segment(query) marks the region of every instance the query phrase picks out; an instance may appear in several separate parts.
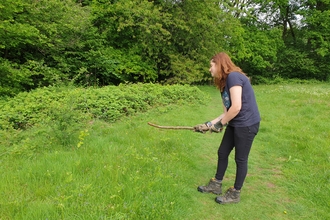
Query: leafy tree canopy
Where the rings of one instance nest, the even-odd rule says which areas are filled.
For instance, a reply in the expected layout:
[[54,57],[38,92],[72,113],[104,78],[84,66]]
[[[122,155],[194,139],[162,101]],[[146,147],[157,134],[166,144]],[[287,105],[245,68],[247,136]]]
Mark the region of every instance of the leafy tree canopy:
[[209,83],[211,79],[208,71],[209,59],[216,53],[222,51],[229,53],[232,58],[249,76],[270,78],[274,77],[328,80],[330,37],[330,3],[326,0],[301,1],[277,0],[262,1],[258,0],[227,0],[219,2],[208,0],[203,1],[187,0],[69,0],[65,1],[57,0],[4,0],[0,4],[0,95],[14,95],[20,92],[54,84],[71,82],[88,86],[116,85],[127,82],[149,82],[191,84]]

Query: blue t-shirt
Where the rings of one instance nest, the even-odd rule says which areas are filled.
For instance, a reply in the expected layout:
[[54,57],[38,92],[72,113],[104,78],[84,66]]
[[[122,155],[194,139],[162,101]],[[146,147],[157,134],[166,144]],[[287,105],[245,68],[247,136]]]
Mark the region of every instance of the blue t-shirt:
[[261,121],[260,115],[256,101],[255,94],[248,77],[238,72],[232,72],[227,76],[226,84],[224,90],[221,94],[224,106],[229,110],[231,106],[230,93],[230,88],[234,86],[242,86],[242,104],[240,112],[230,121],[229,120],[229,125],[235,127],[244,127],[253,125]]

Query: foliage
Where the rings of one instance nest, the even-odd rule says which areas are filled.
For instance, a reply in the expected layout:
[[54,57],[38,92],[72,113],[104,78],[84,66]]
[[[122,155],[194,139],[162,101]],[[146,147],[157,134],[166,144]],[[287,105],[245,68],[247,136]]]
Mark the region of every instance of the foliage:
[[166,105],[183,102],[185,103],[189,102],[204,101],[204,96],[197,88],[181,85],[163,86],[156,84],[123,84],[118,86],[108,86],[100,88],[64,87],[53,87],[41,88],[30,92],[21,93],[8,101],[1,103],[0,118],[0,129],[25,129],[40,123],[52,124],[62,128],[59,130],[65,130],[70,124],[95,118],[104,120],[110,122],[116,121],[124,116],[128,116],[140,112],[144,112],[153,107],[161,105]]
[[238,21],[229,16],[221,10],[216,3],[207,1],[183,1],[176,4],[171,4],[167,6],[173,17],[175,24],[179,24],[171,28],[173,52],[169,55],[168,66],[164,72],[166,74],[161,79],[166,82],[170,83],[174,82],[181,83],[204,83],[210,81],[210,74],[208,73],[209,61],[214,54],[220,51],[238,51],[239,55],[243,44],[241,35],[243,29]]
[[251,76],[270,78],[277,76],[285,78],[293,78],[329,80],[329,22],[329,4],[327,0],[309,1],[276,1],[270,0],[234,1],[228,0],[219,2],[187,0],[183,1],[153,0],[141,0],[137,1],[125,0],[108,1],[102,0],[89,1],[33,0],[4,0],[0,4],[0,96],[13,96],[23,91],[28,91],[44,86],[65,84],[73,82],[77,85],[97,86],[116,85],[126,83],[199,84],[209,83],[211,77],[207,70],[210,58],[216,53],[222,51],[229,53],[235,63]]
[[88,64],[88,68],[83,67],[79,69],[78,74],[75,78],[75,81],[80,84],[89,86],[92,85],[96,86],[113,85],[117,85],[121,83],[128,82],[152,82],[156,81],[157,76],[153,68],[145,62],[143,61],[141,57],[135,54],[128,54],[121,51],[111,47],[101,50],[96,50],[98,51],[90,50],[88,54],[84,55],[84,58]]
[[[307,57],[312,60],[313,64],[317,67],[318,71],[313,72],[317,77],[318,79],[325,80],[329,80],[329,71],[328,61],[330,57],[330,5],[329,1],[325,0],[320,0],[316,1],[307,1],[306,4],[309,10],[306,10],[306,8],[301,8],[301,14],[304,15],[304,21],[306,25],[302,30],[304,37],[306,43],[304,48],[307,53]],[[309,66],[309,70],[313,68],[313,66]]]
[[[159,2],[146,1],[146,0],[136,3],[126,0],[123,1],[109,2],[98,1],[93,10],[94,16],[93,22],[105,37],[109,45],[115,48],[118,48],[128,54],[127,63],[124,63],[125,66],[129,64],[130,57],[140,56],[141,61],[133,64],[136,66],[141,65],[150,65],[150,71],[142,71],[146,69],[143,67],[140,72],[135,73],[140,80],[147,81],[156,81],[170,83],[180,83],[184,84],[198,82],[203,80],[205,68],[210,58],[217,51],[213,48],[221,48],[222,41],[217,41],[217,29],[221,31],[220,23],[212,18],[221,12],[214,5],[202,2],[197,4],[193,1],[187,1],[174,3],[158,1]],[[131,78],[129,82],[136,82],[136,79]],[[214,30],[214,32],[207,32],[204,30]]]
[[301,51],[299,51],[289,48],[288,48],[280,55],[279,56],[279,62],[277,66],[278,72],[282,77],[287,78],[293,78],[308,79],[315,78],[313,79],[319,78],[317,74],[318,74],[320,70],[319,69],[315,64],[313,59],[309,58],[307,54]]
[[279,40],[281,32],[277,29],[273,29],[268,31],[259,30],[254,27],[248,27],[245,33],[245,40],[250,43],[245,45],[247,55],[243,56],[242,60],[239,60],[240,66],[249,76],[254,77],[260,76],[271,79],[277,73],[277,65],[274,64],[278,62],[278,51],[284,46],[282,41]]
[[1,74],[0,83],[4,89],[1,91],[0,95],[12,95],[20,91],[27,91],[41,86],[45,86],[59,83],[59,80],[65,80],[69,77],[68,73],[74,72],[72,60],[73,55],[76,55],[82,48],[87,49],[86,45],[93,45],[89,40],[93,36],[89,21],[88,11],[71,1],[60,1],[56,0],[46,1],[15,1],[7,0],[0,4],[1,15],[0,36],[0,61],[3,67]]
[[24,8],[27,4],[22,1],[8,1],[10,0],[0,3],[0,40],[1,38],[0,45],[0,86],[0,95],[12,95],[21,91],[24,91],[24,86],[31,85],[32,83],[30,78],[32,74],[25,68],[20,68],[21,61],[20,57],[21,55],[21,51],[15,51],[14,47],[15,48],[19,48],[19,50],[23,47],[39,40],[39,33],[35,26],[25,23],[21,23],[15,22],[16,14],[24,13]]

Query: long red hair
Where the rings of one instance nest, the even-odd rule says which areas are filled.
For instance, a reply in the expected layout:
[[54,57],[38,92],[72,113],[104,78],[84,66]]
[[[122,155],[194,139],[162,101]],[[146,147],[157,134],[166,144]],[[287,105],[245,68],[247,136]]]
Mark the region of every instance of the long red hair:
[[227,76],[228,78],[229,73],[234,72],[234,71],[239,72],[244,75],[246,75],[242,70],[242,69],[237,66],[233,63],[231,59],[226,53],[222,52],[217,54],[212,57],[211,62],[215,63],[215,64],[217,71],[214,77],[214,82],[217,88],[222,92],[223,92],[226,82]]

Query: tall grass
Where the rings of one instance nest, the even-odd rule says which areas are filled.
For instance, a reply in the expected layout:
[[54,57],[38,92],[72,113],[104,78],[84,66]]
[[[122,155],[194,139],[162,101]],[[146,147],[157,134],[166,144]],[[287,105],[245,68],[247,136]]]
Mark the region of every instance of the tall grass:
[[[330,124],[328,120],[330,110],[330,84],[297,85],[283,85],[254,86],[262,118],[261,128],[252,148],[249,164],[249,172],[242,190],[240,203],[232,205],[219,205],[214,202],[215,195],[198,193],[196,189],[199,184],[205,184],[214,174],[216,168],[217,150],[222,134],[202,134],[186,131],[156,129],[147,125],[149,121],[165,125],[193,125],[217,117],[222,111],[220,96],[214,87],[200,87],[207,97],[212,97],[207,105],[196,104],[172,105],[157,108],[110,124],[97,119],[79,127],[80,130],[70,142],[73,147],[65,149],[61,143],[49,145],[51,141],[45,137],[38,127],[25,131],[26,148],[18,147],[16,152],[12,149],[12,153],[0,155],[1,170],[0,193],[0,219],[146,219],[309,219],[330,219],[329,189],[330,179],[329,167],[330,163]],[[224,181],[224,188],[233,185],[236,172],[232,154]],[[34,150],[35,143],[44,143],[46,148]]]

